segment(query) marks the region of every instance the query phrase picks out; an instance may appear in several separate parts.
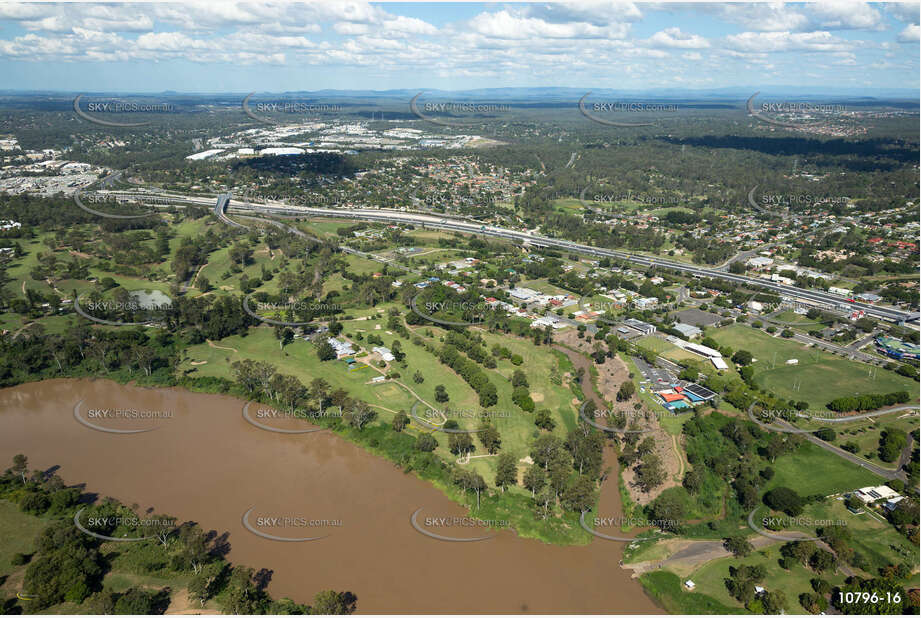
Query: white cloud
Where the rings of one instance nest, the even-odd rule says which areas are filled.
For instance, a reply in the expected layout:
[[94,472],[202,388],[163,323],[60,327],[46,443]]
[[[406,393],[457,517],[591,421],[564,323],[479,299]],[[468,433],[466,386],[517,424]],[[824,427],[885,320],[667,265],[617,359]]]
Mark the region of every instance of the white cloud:
[[909,24],[898,34],[897,40],[902,43],[917,43],[921,38],[921,27],[916,24]]
[[892,2],[885,5],[887,12],[900,21],[910,24],[918,25],[921,20],[921,3],[915,2]]
[[704,38],[697,35],[684,33],[677,27],[671,27],[656,33],[646,41],[653,46],[668,47],[690,49],[702,49],[710,46],[709,42]]
[[781,32],[747,32],[726,37],[727,46],[732,49],[745,52],[757,52],[761,53],[770,52],[807,51],[826,52],[849,51],[856,43],[835,37],[828,32],[820,31],[818,32],[799,33]]
[[854,29],[879,30],[884,28],[880,12],[868,4],[851,0],[818,0],[814,3],[807,5],[821,28],[830,29]]
[[587,22],[575,22],[555,23],[541,19],[510,13],[507,9],[502,11],[480,13],[467,23],[473,32],[490,38],[501,39],[536,39],[540,38],[561,39],[622,38],[627,34],[628,25],[624,24],[612,24],[608,26],[597,26]]
[[809,29],[810,19],[800,12],[800,7],[796,7],[779,2],[771,2],[769,3],[727,3],[719,5],[721,15],[727,20],[741,25],[748,30],[768,32],[775,31],[800,31]]

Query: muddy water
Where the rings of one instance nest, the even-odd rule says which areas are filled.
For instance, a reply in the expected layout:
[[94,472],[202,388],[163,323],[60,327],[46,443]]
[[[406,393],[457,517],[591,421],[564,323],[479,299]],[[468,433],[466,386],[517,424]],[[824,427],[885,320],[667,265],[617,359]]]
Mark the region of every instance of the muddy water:
[[[269,592],[307,603],[319,589],[352,590],[358,597],[362,613],[662,613],[619,565],[623,544],[596,539],[585,547],[559,547],[517,537],[509,530],[481,542],[444,542],[424,536],[410,526],[410,514],[422,507],[419,518],[464,516],[465,511],[426,483],[330,433],[280,434],[261,429],[243,419],[241,400],[174,389],[140,389],[103,381],[53,380],[0,391],[0,465],[6,467],[15,453],[27,453],[31,469],[55,467],[65,481],[86,483],[86,490],[199,523],[203,528],[229,532],[231,561],[273,571]],[[276,542],[251,533],[243,526],[242,515],[253,508],[248,521],[256,531],[284,538],[324,537],[320,541]],[[280,526],[259,517],[328,520],[322,527]],[[444,536],[465,537],[484,535],[483,529],[441,527],[428,529]],[[79,417],[97,427],[122,430],[153,429],[142,433],[110,433],[94,429],[74,418],[74,405],[82,400]],[[154,419],[112,418],[116,410],[135,410]],[[290,428],[303,422],[259,419],[263,424]],[[616,484],[610,483],[604,496],[617,496]],[[254,419],[258,410],[255,403],[249,410]],[[98,410],[110,410],[108,418]]]

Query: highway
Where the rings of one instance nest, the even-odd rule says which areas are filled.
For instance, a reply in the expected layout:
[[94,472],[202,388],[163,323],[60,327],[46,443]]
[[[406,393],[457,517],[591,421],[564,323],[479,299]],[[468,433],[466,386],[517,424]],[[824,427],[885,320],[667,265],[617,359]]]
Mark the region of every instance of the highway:
[[[700,266],[585,245],[570,241],[488,225],[481,225],[453,218],[393,210],[299,207],[271,201],[259,205],[231,203],[232,194],[226,193],[218,196],[216,204],[211,197],[188,196],[189,202],[214,204],[214,214],[227,224],[237,227],[245,227],[228,219],[225,214],[226,209],[245,212],[254,211],[269,215],[287,215],[354,219],[392,224],[397,223],[419,225],[437,229],[496,237],[534,246],[559,249],[596,257],[607,257],[630,262],[645,267],[661,267],[700,277],[717,278],[740,284],[762,288],[787,297],[821,303],[831,307],[842,305],[842,297],[826,292],[799,288],[767,280],[721,271],[711,267]],[[862,309],[870,316],[895,321],[918,321],[919,314],[892,308],[857,302],[847,303],[849,307]]]

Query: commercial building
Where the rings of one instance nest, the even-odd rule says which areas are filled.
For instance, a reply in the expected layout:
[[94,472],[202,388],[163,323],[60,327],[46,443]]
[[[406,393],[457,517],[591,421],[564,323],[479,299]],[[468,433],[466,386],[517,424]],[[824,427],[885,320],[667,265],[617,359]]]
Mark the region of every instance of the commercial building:
[[687,324],[682,323],[678,323],[673,326],[674,330],[676,330],[689,339],[696,337],[702,334],[702,330],[695,326]]
[[891,358],[899,360],[905,360],[907,359],[918,360],[921,349],[918,345],[906,342],[895,338],[883,336],[879,336],[875,340],[877,348],[881,353]]
[[648,335],[656,332],[656,328],[654,325],[632,318],[624,320],[624,324],[634,329],[639,331],[645,335]]
[[772,258],[760,256],[750,258],[747,262],[747,266],[754,269],[762,269],[767,267],[773,265],[774,261]]

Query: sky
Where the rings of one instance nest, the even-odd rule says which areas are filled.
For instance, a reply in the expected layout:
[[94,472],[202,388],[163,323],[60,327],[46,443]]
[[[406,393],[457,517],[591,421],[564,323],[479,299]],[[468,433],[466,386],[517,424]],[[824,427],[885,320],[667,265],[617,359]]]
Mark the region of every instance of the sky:
[[919,4],[825,0],[807,3],[634,3],[617,0],[585,0],[573,3],[373,3],[330,0],[319,2],[193,2],[180,3],[0,3],[0,89],[94,92],[276,92],[330,89],[375,90],[426,88],[448,90],[505,87],[558,86],[580,88],[705,90],[721,88],[782,86],[876,90],[919,87]]

